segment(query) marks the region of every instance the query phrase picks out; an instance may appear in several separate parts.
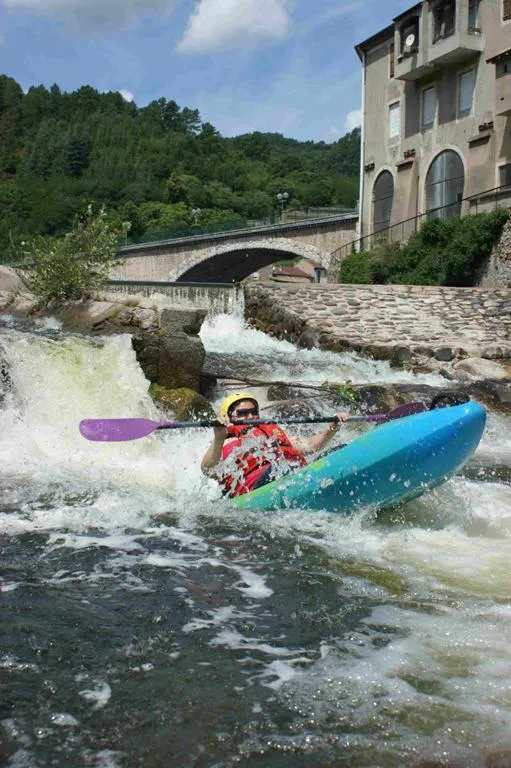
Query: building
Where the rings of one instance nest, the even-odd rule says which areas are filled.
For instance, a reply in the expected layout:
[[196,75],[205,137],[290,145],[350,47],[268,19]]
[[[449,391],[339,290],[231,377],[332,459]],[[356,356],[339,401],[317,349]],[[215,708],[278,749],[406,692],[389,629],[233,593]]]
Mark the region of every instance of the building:
[[[386,231],[392,239],[405,239],[414,231],[422,216],[443,218],[493,207],[497,201],[511,205],[511,0],[424,0],[398,15],[388,27],[356,46],[363,68],[363,110],[360,206],[360,236]],[[466,200],[476,194],[478,199]]]

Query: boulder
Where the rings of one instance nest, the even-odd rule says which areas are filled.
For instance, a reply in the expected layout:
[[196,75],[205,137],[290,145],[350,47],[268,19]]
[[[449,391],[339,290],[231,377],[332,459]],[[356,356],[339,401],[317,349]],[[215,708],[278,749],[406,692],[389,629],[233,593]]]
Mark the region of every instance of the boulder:
[[136,332],[133,337],[133,344],[139,364],[150,382],[158,384],[167,389],[185,387],[199,392],[202,367],[205,356],[205,350],[198,333],[206,315],[205,310],[177,310],[163,309],[160,316],[160,328],[156,331]]
[[170,410],[176,419],[185,421],[199,419],[211,419],[216,417],[212,407],[206,398],[194,391],[184,387],[173,389],[168,389],[156,384],[152,384],[150,388],[150,394],[155,402],[165,410]]
[[480,358],[467,358],[454,364],[453,367],[454,371],[459,372],[461,371],[478,380],[482,379],[499,380],[503,380],[509,377],[510,373],[505,366],[492,360]]
[[0,293],[9,292],[28,292],[23,282],[14,269],[6,266],[0,265]]

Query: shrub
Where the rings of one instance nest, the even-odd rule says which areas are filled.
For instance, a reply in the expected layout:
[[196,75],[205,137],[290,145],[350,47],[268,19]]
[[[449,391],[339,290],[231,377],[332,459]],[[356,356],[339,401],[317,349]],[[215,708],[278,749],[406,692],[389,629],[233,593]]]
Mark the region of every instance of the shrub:
[[60,301],[79,299],[89,290],[99,287],[108,277],[111,267],[118,263],[117,252],[117,243],[120,233],[107,219],[107,215],[103,206],[96,214],[90,204],[83,213],[75,218],[71,231],[62,238],[54,238],[39,236],[28,243],[25,250],[29,255],[30,263],[21,268],[22,276],[27,287],[47,303],[53,300]]
[[482,266],[489,257],[493,246],[499,238],[510,211],[506,209],[500,208],[495,211],[446,220],[435,219],[427,222],[405,244],[380,242],[370,250],[351,254],[340,265],[340,283],[379,283],[433,285],[468,286],[475,284]]

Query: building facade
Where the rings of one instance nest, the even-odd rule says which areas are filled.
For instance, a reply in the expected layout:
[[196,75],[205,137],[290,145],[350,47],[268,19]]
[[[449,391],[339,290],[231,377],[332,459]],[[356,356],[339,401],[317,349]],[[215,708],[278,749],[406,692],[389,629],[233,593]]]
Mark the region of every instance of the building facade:
[[381,232],[395,239],[406,239],[423,218],[446,217],[495,206],[496,200],[511,205],[511,0],[424,0],[398,15],[388,27],[356,46],[363,68],[363,109],[360,205],[360,236]]

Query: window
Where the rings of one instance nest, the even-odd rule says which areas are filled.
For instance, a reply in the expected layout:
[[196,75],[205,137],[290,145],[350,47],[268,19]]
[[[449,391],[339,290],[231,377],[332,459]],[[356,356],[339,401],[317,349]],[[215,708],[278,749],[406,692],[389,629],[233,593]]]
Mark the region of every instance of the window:
[[436,218],[443,219],[461,216],[461,202],[463,197],[464,183],[464,172],[463,163],[458,153],[452,150],[444,150],[434,159],[427,173],[426,180],[426,209],[428,213],[428,219]]
[[511,164],[507,164],[499,167],[499,186],[511,186]]
[[[433,37],[433,44],[439,40],[455,33],[455,0],[444,0],[444,2],[439,2],[433,9],[434,22]],[[505,2],[511,2],[511,0],[502,0]]]
[[389,77],[392,78],[394,77],[395,69],[395,55],[394,44],[391,44],[390,48],[389,49]]
[[507,74],[511,74],[511,58],[508,58],[496,63],[496,78],[502,77]]
[[394,181],[392,175],[389,171],[382,171],[376,179],[373,191],[373,232],[377,233],[387,230],[390,225],[394,191]]
[[400,54],[406,56],[418,51],[419,25],[419,21],[417,17],[408,20],[400,27]]
[[479,0],[469,0],[468,17],[468,30],[475,30],[479,28],[478,23]]
[[462,117],[469,115],[472,109],[473,96],[475,77],[475,70],[470,70],[470,71],[463,73],[459,76],[458,95],[458,116]]
[[400,102],[395,102],[389,106],[389,139],[399,137],[400,133]]
[[502,0],[502,16],[504,21],[509,20],[511,20],[511,0]]
[[436,104],[436,88],[433,86],[422,91],[422,130],[427,129],[433,126],[435,120]]

